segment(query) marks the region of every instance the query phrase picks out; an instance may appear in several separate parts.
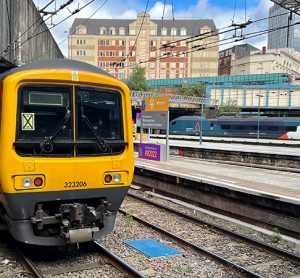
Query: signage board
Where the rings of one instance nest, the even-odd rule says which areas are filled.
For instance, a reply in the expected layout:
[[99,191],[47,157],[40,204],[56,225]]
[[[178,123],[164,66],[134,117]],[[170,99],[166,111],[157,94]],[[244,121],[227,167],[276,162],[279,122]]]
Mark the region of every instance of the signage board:
[[169,97],[155,97],[153,98],[147,98],[143,99],[142,104],[142,112],[157,111],[168,111],[169,109]]
[[157,111],[153,112],[144,112],[143,111],[141,120],[142,126],[143,128],[162,129],[167,129],[168,123],[168,111]]
[[160,161],[160,145],[152,144],[141,143],[139,144],[138,145],[138,154],[139,158],[142,158],[152,160]]

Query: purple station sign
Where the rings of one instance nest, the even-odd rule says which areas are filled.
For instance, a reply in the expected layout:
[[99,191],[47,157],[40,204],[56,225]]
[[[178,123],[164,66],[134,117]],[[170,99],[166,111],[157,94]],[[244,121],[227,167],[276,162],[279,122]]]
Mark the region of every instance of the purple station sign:
[[138,154],[139,158],[142,158],[152,160],[160,161],[160,145],[143,143],[139,143],[141,144],[138,144]]

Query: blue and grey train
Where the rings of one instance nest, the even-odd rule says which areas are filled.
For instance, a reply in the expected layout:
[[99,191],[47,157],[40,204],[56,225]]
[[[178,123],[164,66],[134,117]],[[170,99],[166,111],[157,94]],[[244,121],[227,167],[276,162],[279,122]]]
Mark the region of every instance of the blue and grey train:
[[291,118],[259,117],[239,117],[241,118],[233,117],[207,118],[202,118],[199,116],[183,116],[170,121],[170,135],[199,135],[201,128],[203,136],[237,137],[256,138],[258,133],[258,127],[259,129],[259,138],[281,139],[285,140],[289,139],[300,140],[300,118]]

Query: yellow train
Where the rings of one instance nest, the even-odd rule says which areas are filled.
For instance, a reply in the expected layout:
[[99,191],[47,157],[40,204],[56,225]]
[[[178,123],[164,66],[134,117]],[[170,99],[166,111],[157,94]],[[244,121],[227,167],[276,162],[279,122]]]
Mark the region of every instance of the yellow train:
[[133,179],[134,163],[130,94],[127,86],[104,71],[88,64],[72,60],[56,59],[31,64],[10,70],[0,76],[0,100],[1,116],[0,141],[0,224],[8,229],[16,240],[29,244],[49,246],[63,246],[69,244],[91,241],[107,234],[113,229],[117,212]]

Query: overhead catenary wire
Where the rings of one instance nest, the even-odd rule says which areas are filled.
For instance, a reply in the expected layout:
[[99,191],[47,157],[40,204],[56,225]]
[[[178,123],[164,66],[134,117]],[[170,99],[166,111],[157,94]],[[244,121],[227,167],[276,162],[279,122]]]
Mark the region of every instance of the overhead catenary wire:
[[50,28],[44,30],[27,38],[28,39],[24,41],[8,53],[4,56],[4,57],[8,55],[12,52],[19,48],[27,42],[35,37],[36,37],[46,32],[47,32],[56,27],[65,21],[69,18],[76,14],[89,5],[96,0],[91,0],[91,1],[84,5],[83,7],[75,9],[71,14],[63,19],[58,23]]
[[128,59],[136,45],[142,29],[144,22],[147,11],[148,10],[149,0],[147,0],[147,1],[144,12],[141,24],[140,23],[140,27],[135,40],[133,45],[129,51],[130,52],[126,55],[127,56],[120,61],[122,62],[116,63],[116,67],[118,67],[118,65],[127,59]]
[[[54,11],[47,19],[43,20],[43,17],[47,15],[48,13],[45,12],[42,17],[38,19],[33,23],[25,30],[13,41],[3,50],[0,52],[0,56],[1,55],[9,50],[7,49],[12,46],[12,45],[20,40],[25,34],[29,32],[30,29],[34,27],[37,23],[40,23],[33,33],[38,29],[38,27],[51,18],[55,15],[60,11],[72,3],[75,0],[68,0],[68,1],[60,6],[59,9]],[[42,9],[42,10],[46,8],[50,4],[54,1],[52,0]],[[13,49],[16,50],[17,48]]]
[[[237,39],[235,38],[227,38],[209,43],[205,45],[198,45],[197,47],[193,48],[189,51],[186,52],[186,54],[192,53],[198,51],[214,48],[217,46],[221,46],[230,44],[234,42],[240,41],[248,39],[267,34],[271,32],[274,32],[281,29],[287,28],[289,26],[285,25],[287,26],[283,26],[271,29],[262,30],[246,34],[245,33],[243,37]],[[167,55],[160,55],[160,56],[153,58],[151,58],[145,61],[141,61],[139,64],[145,63],[152,62],[155,60],[159,60],[163,59],[168,58]],[[223,41],[227,41],[228,40],[232,40],[232,41],[219,44],[219,43]],[[292,25],[296,25],[300,24],[300,22],[297,22]],[[218,44],[208,47],[207,46],[207,45],[211,45],[209,44]],[[248,36],[250,37],[245,37]]]
[[[82,23],[77,27],[79,28],[89,21],[109,0],[106,0],[91,14],[92,15],[88,18]],[[55,45],[54,47],[46,51],[38,56],[35,57],[31,59],[32,60],[35,60],[41,57],[46,54],[47,54],[53,50],[57,48],[56,47]],[[57,46],[63,43],[64,42],[72,35],[76,32],[76,27],[75,30],[73,32],[69,33],[67,37],[58,43]],[[29,61],[25,61],[25,63],[29,62],[30,60],[28,60]]]
[[[189,37],[173,41],[170,42],[162,45],[153,50],[142,53],[136,56],[137,57],[141,55],[148,54],[155,51],[155,52],[162,49],[166,49],[169,45],[173,45],[184,41],[188,41],[189,44],[198,40],[202,40],[210,38],[219,35],[227,33],[232,32],[240,28],[240,26],[235,26],[235,27],[228,30],[226,30],[225,29],[232,27],[231,25],[216,30],[205,32],[201,34],[197,34]],[[250,22],[252,23],[250,24],[254,23],[269,19],[270,18],[276,17],[284,15],[289,14],[289,12],[285,13],[268,17],[261,18]],[[226,31],[224,31],[220,32],[220,30],[224,30]],[[199,39],[194,39],[194,38],[198,38]],[[166,53],[167,55],[167,51],[165,51]]]

